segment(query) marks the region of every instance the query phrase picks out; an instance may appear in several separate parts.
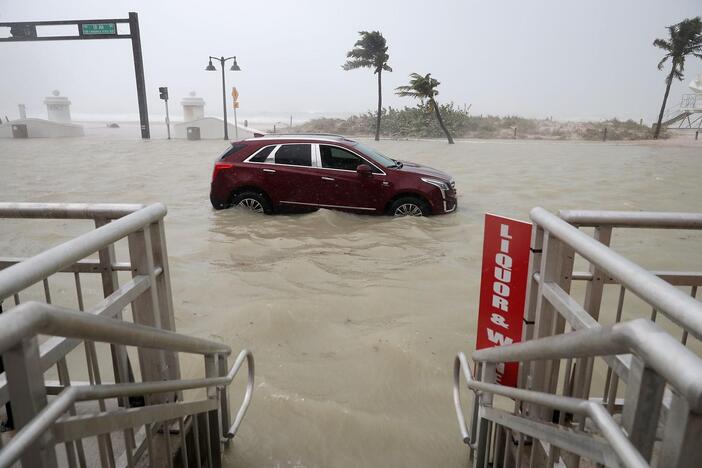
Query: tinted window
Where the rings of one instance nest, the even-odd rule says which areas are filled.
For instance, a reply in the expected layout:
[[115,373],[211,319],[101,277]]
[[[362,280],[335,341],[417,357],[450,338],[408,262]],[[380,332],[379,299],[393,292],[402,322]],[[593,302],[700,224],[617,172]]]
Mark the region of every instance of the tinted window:
[[348,170],[355,171],[358,165],[367,163],[364,160],[352,153],[343,149],[334,146],[320,145],[320,151],[322,167],[326,168]]
[[253,157],[248,161],[252,162],[264,162],[276,146],[269,146],[262,149]]
[[224,160],[224,159],[237,153],[241,150],[247,147],[246,146],[246,145],[242,143],[234,143],[231,147],[226,150],[219,158],[219,160]]
[[305,166],[311,166],[311,146],[308,144],[292,144],[288,145],[282,145],[275,154],[275,160],[276,164],[283,164]]

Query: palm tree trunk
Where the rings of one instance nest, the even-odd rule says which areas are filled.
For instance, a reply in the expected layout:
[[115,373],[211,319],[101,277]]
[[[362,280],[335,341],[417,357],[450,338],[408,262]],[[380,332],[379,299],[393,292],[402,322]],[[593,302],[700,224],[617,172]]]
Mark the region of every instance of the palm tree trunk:
[[430,98],[431,103],[435,111],[436,116],[439,124],[446,136],[449,144],[454,144],[454,141],[448,130],[445,125],[441,116],[438,105],[434,99]]
[[658,139],[660,133],[662,121],[669,93],[673,78],[676,65],[676,62],[673,58],[672,64],[671,71],[666,80],[666,88],[662,105],[660,111],[656,127],[653,138]]
[[381,77],[382,69],[378,69],[377,73],[378,75],[378,100],[377,117],[376,126],[375,141],[379,141],[380,129],[381,120],[382,104],[382,98]]

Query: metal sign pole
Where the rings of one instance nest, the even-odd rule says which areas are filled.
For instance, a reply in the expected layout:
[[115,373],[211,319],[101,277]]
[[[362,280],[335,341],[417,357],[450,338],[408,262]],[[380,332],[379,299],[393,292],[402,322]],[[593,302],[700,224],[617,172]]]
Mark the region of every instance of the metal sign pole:
[[150,130],[148,118],[148,112],[145,85],[143,62],[138,19],[138,14],[135,12],[129,12],[129,23],[133,54],[136,82],[142,138],[146,139],[150,139]]
[[[9,27],[11,37],[0,37],[0,42],[52,41],[81,40],[131,39],[133,55],[140,119],[141,136],[146,139],[150,138],[150,133],[143,64],[138,17],[137,13],[131,11],[128,18],[106,19],[70,20],[19,22],[0,22],[0,27]],[[58,26],[72,26],[76,28],[74,34],[69,34],[50,36],[38,35],[36,26]],[[118,24],[129,24],[129,34],[119,33]]]

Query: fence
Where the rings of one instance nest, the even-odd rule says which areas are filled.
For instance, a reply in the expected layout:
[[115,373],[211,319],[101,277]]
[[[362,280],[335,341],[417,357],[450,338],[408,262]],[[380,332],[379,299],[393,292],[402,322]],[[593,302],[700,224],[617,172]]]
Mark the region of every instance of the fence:
[[[528,454],[529,466],[552,466],[559,461],[570,467],[579,465],[581,457],[606,466],[645,466],[698,467],[702,452],[698,439],[702,426],[702,361],[688,342],[702,338],[702,304],[693,298],[702,278],[699,272],[649,272],[608,248],[614,228],[702,229],[702,215],[690,213],[650,213],[583,211],[560,212],[560,218],[538,207],[531,211],[533,224],[530,278],[523,343],[473,352],[477,381],[473,378],[464,355],[457,356],[454,368],[454,398],[462,437],[474,452],[474,466],[522,466]],[[519,390],[495,385],[495,367],[504,362],[520,362]],[[621,323],[627,293],[635,295],[652,309],[650,317]],[[466,425],[460,403],[460,373],[465,373],[467,386],[476,393],[470,431]],[[612,325],[602,326],[603,291],[608,284],[620,288]],[[513,411],[507,412],[492,407],[496,394],[513,400]],[[680,330],[677,338],[654,322],[663,315]],[[587,282],[581,303],[570,290],[573,281]],[[576,254],[589,263],[589,272],[573,272]],[[594,370],[604,368],[604,386],[593,385]],[[577,228],[586,226],[594,227],[594,239]]]
[[[0,403],[10,403],[8,415],[19,431],[0,451],[0,467],[10,466],[18,458],[26,467],[67,465],[84,467],[92,463],[92,455],[102,467],[135,466],[146,462],[153,466],[170,466],[176,456],[183,466],[220,465],[220,442],[232,439],[247,409],[253,390],[254,367],[252,353],[242,350],[231,369],[226,366],[231,349],[223,344],[176,333],[163,220],[166,210],[164,205],[0,204],[0,218],[91,219],[95,229],[27,259],[0,257],[0,303],[5,306],[0,319],[0,350],[5,370],[0,376]],[[230,425],[228,386],[245,361],[249,370],[245,396],[234,423]],[[178,352],[204,355],[204,379],[181,380]],[[77,307],[67,308],[52,304],[52,283],[66,284],[56,277],[72,275]],[[83,284],[84,275],[99,275],[102,292],[92,303]],[[112,366],[106,372],[95,343],[108,343]],[[182,391],[198,388],[206,392],[206,399],[185,402]],[[129,261],[118,262],[116,246],[122,243]],[[25,302],[24,297],[36,296],[36,288],[43,288],[43,300]],[[45,375],[55,367],[59,382],[50,382]],[[128,272],[132,278],[120,284],[118,272]],[[88,375],[88,382],[75,381],[71,374]],[[136,360],[131,359],[126,346],[136,347]],[[77,348],[83,348],[85,360],[75,358]],[[104,383],[111,372],[115,383]],[[129,307],[131,319],[123,312]],[[40,343],[40,335],[50,336]],[[95,435],[98,444],[90,443]]]

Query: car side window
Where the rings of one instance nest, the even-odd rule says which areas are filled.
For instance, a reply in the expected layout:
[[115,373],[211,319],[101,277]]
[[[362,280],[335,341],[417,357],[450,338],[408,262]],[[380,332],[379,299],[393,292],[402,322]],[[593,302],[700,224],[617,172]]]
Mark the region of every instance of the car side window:
[[253,162],[261,163],[264,162],[276,146],[269,146],[262,149],[254,156],[248,161]]
[[287,144],[280,147],[275,154],[275,164],[282,164],[304,166],[312,166],[311,148],[311,144]]
[[371,168],[373,172],[379,172],[378,169],[363,159],[347,150],[335,146],[323,145],[319,145],[322,167],[325,168],[346,170],[355,171],[360,164],[368,164]]

